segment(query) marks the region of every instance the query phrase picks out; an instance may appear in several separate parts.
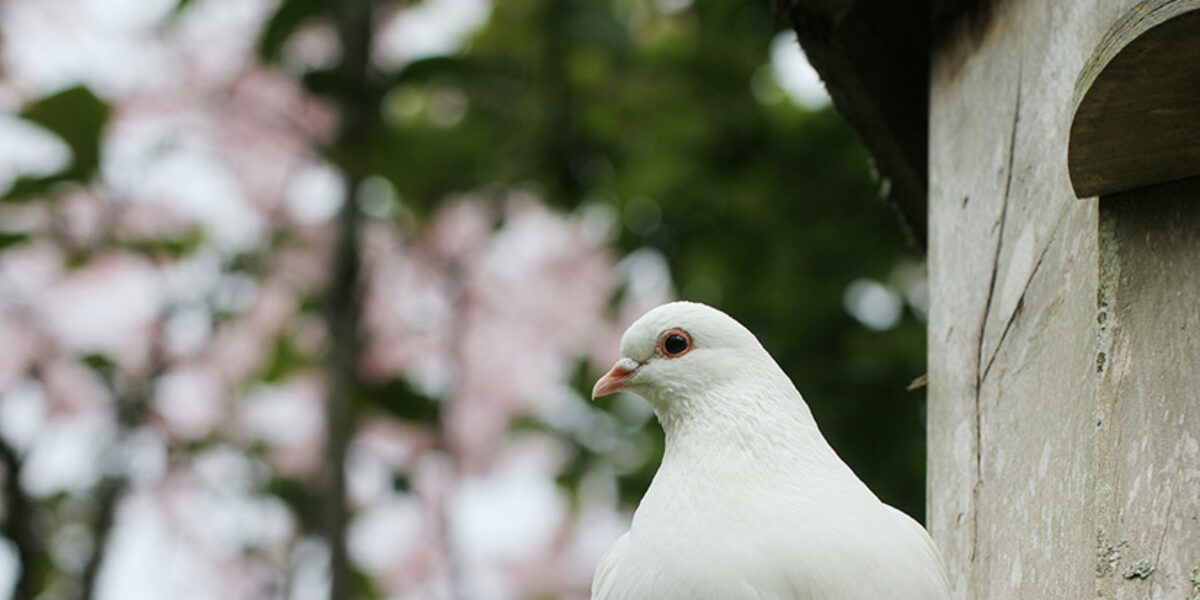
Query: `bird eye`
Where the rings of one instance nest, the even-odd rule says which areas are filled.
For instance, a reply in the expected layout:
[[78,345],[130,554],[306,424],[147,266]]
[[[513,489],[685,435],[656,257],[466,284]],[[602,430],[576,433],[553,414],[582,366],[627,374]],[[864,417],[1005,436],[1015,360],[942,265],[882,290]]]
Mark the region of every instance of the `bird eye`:
[[681,329],[671,329],[661,334],[659,338],[657,350],[659,355],[665,358],[676,358],[685,354],[692,349],[692,341],[689,334]]

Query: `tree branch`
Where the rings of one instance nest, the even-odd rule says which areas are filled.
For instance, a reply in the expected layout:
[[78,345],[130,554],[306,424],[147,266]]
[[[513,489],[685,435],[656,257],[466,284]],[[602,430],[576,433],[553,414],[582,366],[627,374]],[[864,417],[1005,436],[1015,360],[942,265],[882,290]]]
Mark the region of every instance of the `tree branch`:
[[106,555],[107,541],[115,523],[116,509],[120,499],[128,487],[128,477],[107,476],[99,483],[94,493],[96,498],[96,513],[93,518],[92,529],[94,540],[91,552],[80,576],[79,585],[80,592],[79,597],[83,600],[89,600],[95,597],[98,576]]
[[347,519],[345,469],[346,449],[354,428],[354,416],[351,404],[354,391],[357,387],[360,352],[358,333],[361,309],[358,291],[361,258],[359,252],[360,212],[358,206],[358,187],[364,176],[357,168],[366,163],[366,136],[376,119],[367,84],[372,32],[373,0],[331,0],[330,8],[335,16],[342,48],[341,89],[342,128],[336,143],[344,160],[342,165],[346,172],[345,200],[339,213],[337,242],[326,299],[325,321],[331,340],[325,366],[329,387],[326,422],[326,467],[323,505],[326,510],[325,537],[330,549],[330,600],[342,600],[350,597],[350,570],[345,541]]
[[14,544],[20,565],[12,597],[13,600],[31,600],[34,596],[35,565],[40,553],[40,544],[34,530],[35,507],[31,499],[20,486],[20,478],[23,462],[17,451],[4,439],[0,437],[0,461],[3,465],[5,473],[4,485],[5,519],[3,530],[4,535]]
[[349,597],[349,567],[345,544],[345,534],[347,519],[345,469],[346,450],[355,423],[351,403],[356,384],[359,353],[357,334],[360,311],[357,295],[359,273],[358,234],[359,213],[356,200],[357,180],[348,177],[346,199],[339,217],[339,234],[327,302],[326,324],[332,340],[325,366],[329,384],[326,422],[326,479],[324,505],[326,509],[326,539],[330,548],[331,600],[341,600]]
[[[151,336],[150,362],[148,372],[142,377],[131,383],[129,388],[122,393],[116,375],[106,375],[105,379],[116,397],[117,435],[108,452],[119,451],[130,435],[144,424],[154,383],[165,372],[166,362],[164,355],[164,327],[169,310],[163,310],[154,323]],[[93,516],[92,530],[94,541],[91,551],[79,577],[79,599],[90,600],[95,597],[98,577],[107,553],[107,543],[114,526],[117,509],[130,485],[129,476],[123,464],[120,469],[106,475],[97,485],[92,493],[95,499],[96,510]]]

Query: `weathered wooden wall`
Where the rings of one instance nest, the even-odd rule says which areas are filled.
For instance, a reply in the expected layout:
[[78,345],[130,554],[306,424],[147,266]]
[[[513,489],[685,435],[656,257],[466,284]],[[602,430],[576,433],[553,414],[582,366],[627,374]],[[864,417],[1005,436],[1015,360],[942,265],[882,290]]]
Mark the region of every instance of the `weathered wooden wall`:
[[[932,51],[929,145],[929,264],[932,301],[929,329],[929,526],[946,557],[957,598],[1037,598],[1154,597],[1188,599],[1192,591],[1188,570],[1200,564],[1196,446],[1200,357],[1200,241],[1200,218],[1182,219],[1183,205],[1164,205],[1145,215],[1114,200],[1076,200],[1068,178],[1066,152],[1076,77],[1108,27],[1137,3],[1127,0],[1072,1],[1012,0],[989,3],[989,14],[966,20]],[[1157,570],[1141,579],[1137,567],[1143,558]],[[1182,327],[1163,340],[1158,328]],[[1192,215],[1200,214],[1200,197],[1193,205]]]
[[1098,596],[1105,598],[1151,598],[1193,600],[1200,598],[1200,178],[1101,198],[1100,205],[1100,286],[1097,319],[1100,332],[1097,359],[1100,382],[1099,398],[1096,515]]

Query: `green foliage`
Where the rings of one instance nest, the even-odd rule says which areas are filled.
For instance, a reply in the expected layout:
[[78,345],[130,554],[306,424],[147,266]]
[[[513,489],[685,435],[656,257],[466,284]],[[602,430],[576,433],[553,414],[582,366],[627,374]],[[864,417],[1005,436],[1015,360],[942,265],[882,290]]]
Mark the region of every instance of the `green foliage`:
[[385,596],[378,588],[375,581],[369,576],[360,570],[356,569],[351,566],[352,586],[353,590],[352,597],[359,600],[375,600],[383,598]]
[[101,136],[109,116],[110,109],[107,103],[97,97],[86,87],[76,86],[47,97],[42,98],[24,108],[20,114],[22,118],[37,124],[60,137],[72,152],[72,161],[60,172],[45,177],[20,177],[4,195],[4,199],[10,200],[27,199],[37,196],[56,184],[64,182],[87,182],[99,166]]
[[405,378],[398,377],[379,383],[370,383],[364,382],[359,392],[359,405],[378,408],[391,415],[407,423],[425,426],[436,426],[440,419],[442,404],[438,399],[430,397],[418,391]]
[[[537,191],[549,202],[569,209],[588,203],[608,204],[618,218],[617,246],[626,251],[650,245],[664,253],[683,297],[715,303],[750,326],[800,387],[834,447],[883,498],[918,516],[923,511],[923,395],[904,391],[906,383],[924,371],[924,326],[911,313],[887,333],[867,330],[844,311],[841,299],[848,283],[862,276],[884,281],[907,249],[902,233],[869,177],[867,155],[832,108],[809,112],[785,102],[763,103],[751,93],[753,81],[761,85],[771,40],[780,29],[767,4],[732,0],[699,1],[676,13],[664,14],[649,0],[508,0],[494,5],[490,22],[459,55],[418,60],[390,73],[371,72],[364,101],[378,108],[382,120],[353,151],[335,146],[326,150],[330,159],[355,173],[382,175],[392,182],[407,209],[419,217],[430,214],[444,198],[466,191],[517,185]],[[439,419],[440,405],[397,380],[362,391],[362,401],[412,423],[431,424]],[[274,61],[289,36],[304,22],[324,16],[319,0],[284,0],[262,31],[259,54]],[[661,445],[661,432],[652,424],[627,436],[651,436],[645,464],[621,475],[622,496],[636,499],[649,483]],[[307,89],[332,99],[346,99],[345,82],[334,69],[305,75]],[[577,454],[559,481],[571,488],[599,458],[577,442]],[[611,413],[612,405],[601,402],[595,409]]]
[[265,367],[259,376],[262,381],[271,382],[279,382],[294,373],[309,368],[315,364],[315,359],[298,347],[290,335],[285,332],[276,338],[270,357]]
[[120,243],[119,245],[128,250],[161,260],[177,260],[191,254],[201,247],[205,239],[204,230],[198,226],[193,226],[185,229],[177,236],[162,238],[133,240]]
[[[648,245],[664,253],[683,297],[715,303],[750,326],[798,384],[834,447],[884,499],[919,517],[923,510],[923,395],[904,391],[907,383],[924,371],[924,326],[911,314],[887,333],[868,331],[845,312],[841,301],[848,282],[863,276],[883,281],[908,249],[899,227],[870,178],[867,155],[832,108],[809,112],[787,103],[763,104],[750,91],[767,62],[770,41],[779,28],[767,4],[728,0],[699,2],[668,16],[647,0],[508,0],[494,5],[491,21],[461,55],[413,62],[397,73],[381,75],[383,125],[371,133],[367,172],[387,176],[409,208],[426,215],[447,195],[493,185],[519,185],[539,191],[549,202],[569,209],[595,201],[612,207],[621,226],[616,244],[625,251]],[[623,496],[636,499],[648,484],[658,458],[652,448],[644,465],[620,477]],[[597,458],[581,446],[559,482],[571,488]],[[661,449],[661,434],[653,423],[627,439],[649,434]]]
[[97,353],[90,353],[82,356],[82,362],[95,371],[107,382],[111,382],[119,371],[117,364],[109,357],[103,354]]
[[283,0],[262,29],[257,46],[260,57],[267,62],[273,62],[279,59],[283,46],[291,35],[302,25],[308,21],[324,14],[322,0]]
[[10,232],[6,232],[0,231],[0,252],[11,247],[27,242],[31,237],[28,233]]
[[269,494],[279,498],[296,514],[301,532],[312,532],[319,531],[322,523],[323,516],[319,499],[319,490],[315,490],[309,482],[287,477],[275,477],[268,482],[264,491]]
[[193,4],[194,0],[177,0],[169,15],[169,18],[176,18],[185,11],[190,6]]

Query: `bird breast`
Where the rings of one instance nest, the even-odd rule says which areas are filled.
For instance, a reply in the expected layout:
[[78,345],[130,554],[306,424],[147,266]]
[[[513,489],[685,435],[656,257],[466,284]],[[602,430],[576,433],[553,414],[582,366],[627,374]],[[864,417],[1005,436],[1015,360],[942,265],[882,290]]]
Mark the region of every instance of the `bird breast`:
[[686,480],[666,461],[638,509],[628,536],[615,547],[611,575],[595,597],[599,600],[768,600],[846,600],[871,598],[932,599],[927,567],[917,563],[924,541],[897,519],[896,514],[862,487],[817,479],[809,488],[777,483],[793,479],[779,476],[771,479],[741,478],[735,486],[711,471],[690,469]]

